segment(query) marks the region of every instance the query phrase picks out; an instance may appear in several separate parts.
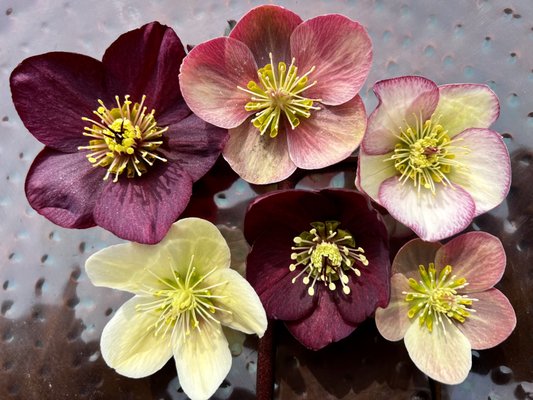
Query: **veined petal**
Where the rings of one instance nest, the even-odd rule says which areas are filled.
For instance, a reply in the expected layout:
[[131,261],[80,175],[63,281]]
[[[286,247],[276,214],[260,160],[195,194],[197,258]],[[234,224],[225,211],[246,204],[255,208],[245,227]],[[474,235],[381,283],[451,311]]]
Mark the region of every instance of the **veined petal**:
[[370,155],[384,154],[393,151],[395,146],[399,141],[398,137],[402,129],[406,129],[408,125],[414,128],[417,120],[427,121],[431,117],[438,103],[439,97],[439,90],[435,83],[425,78],[416,76],[406,76],[377,82],[373,89],[379,101],[377,109],[369,116],[367,132],[363,141],[362,146],[365,152]]
[[400,273],[409,278],[414,278],[418,281],[420,277],[418,267],[419,265],[423,265],[427,268],[429,263],[434,262],[437,252],[441,247],[440,243],[427,242],[417,238],[410,241],[400,248],[393,261],[392,268],[392,273]]
[[377,308],[375,318],[376,325],[381,335],[386,339],[390,341],[397,341],[402,339],[410,325],[418,321],[408,318],[409,304],[405,299],[405,295],[401,292],[409,290],[408,280],[403,274],[397,273],[391,277],[391,296],[389,304],[386,308]]
[[390,157],[390,154],[378,155],[368,155],[362,147],[359,152],[358,166],[355,185],[361,190],[363,191],[375,201],[379,202],[378,196],[379,188],[384,181],[396,175],[397,171],[392,162],[384,160]]
[[212,289],[211,292],[215,295],[222,296],[217,303],[220,307],[230,312],[221,312],[218,317],[222,324],[243,332],[249,334],[255,333],[260,337],[262,337],[267,327],[267,321],[265,311],[258,296],[252,287],[237,271],[230,269],[217,270],[205,280],[207,285],[225,282],[227,283]]
[[101,348],[102,356],[108,365],[122,375],[132,378],[139,378],[151,375],[163,367],[172,355],[172,348],[170,342],[170,337],[165,335],[155,336],[153,327],[159,315],[136,310],[136,306],[152,301],[150,297],[135,296],[121,306],[102,331],[101,342]]
[[287,143],[287,138],[283,131],[277,137],[272,138],[267,135],[260,135],[259,131],[248,120],[245,123],[229,131],[229,138],[222,154],[233,170],[239,174],[241,178],[251,183],[258,184],[265,184],[278,182],[288,177],[296,170],[296,166],[290,158]]
[[214,125],[224,128],[234,128],[243,123],[250,114],[244,107],[250,100],[250,95],[237,87],[246,88],[249,81],[257,79],[257,66],[250,50],[241,42],[231,38],[221,37],[200,44],[194,47],[183,61],[180,71],[179,80],[183,97],[192,111],[201,118]]
[[439,86],[439,90],[440,96],[438,105],[434,112],[434,116],[448,133],[451,138],[466,129],[471,128],[487,128],[498,118],[500,109],[498,99],[495,93],[487,85],[473,84],[450,84],[448,85]]
[[241,18],[230,33],[229,37],[243,42],[251,51],[259,67],[263,67],[270,62],[269,53],[272,53],[275,63],[282,61],[290,64],[291,60],[290,47],[290,37],[295,28],[302,23],[302,19],[297,15],[291,11],[276,5],[263,5],[252,9]]
[[214,323],[210,325],[205,324],[200,329],[191,329],[190,334],[182,341],[178,340],[179,335],[173,338],[173,349],[179,381],[182,388],[187,395],[193,400],[206,400],[211,397],[218,388],[231,369],[232,359],[227,340],[220,325]]
[[479,350],[491,348],[499,344],[508,338],[516,326],[516,316],[513,308],[506,296],[498,290],[493,288],[483,292],[480,292],[470,295],[478,300],[471,306],[476,311],[471,314],[463,324],[458,324],[459,328],[468,339],[473,349]]
[[323,104],[334,105],[339,105],[353,98],[359,91],[368,75],[372,60],[372,46],[370,38],[364,28],[358,23],[342,15],[334,14],[315,17],[304,22],[297,27],[292,34],[290,42],[292,55],[296,60],[296,64],[300,73],[305,73],[313,67],[317,68],[309,77],[310,81],[317,81],[316,85],[304,92],[304,96],[308,98],[320,98]]
[[459,384],[465,380],[471,368],[471,347],[469,341],[457,327],[443,318],[444,328],[442,324],[435,325],[431,333],[425,326],[420,327],[418,323],[414,323],[408,328],[404,338],[405,344],[411,359],[420,370],[430,377],[445,384]]
[[449,179],[466,190],[475,201],[475,217],[492,209],[501,203],[508,193],[511,182],[511,167],[509,154],[506,146],[500,134],[487,129],[467,129],[455,137],[458,146],[466,148],[467,152],[458,151],[455,160],[465,165],[467,171],[457,170],[452,170]]
[[[436,263],[441,268],[449,264],[453,267],[453,274],[460,278],[465,278],[468,284],[461,292],[470,293],[488,289],[494,286],[502,278],[506,264],[506,258],[505,251],[502,244],[498,238],[485,232],[468,232],[453,239],[440,248],[437,252],[435,257]],[[477,293],[472,296],[477,297]]]
[[365,108],[359,95],[339,106],[322,106],[321,110],[314,112],[309,119],[303,119],[298,127],[294,130],[287,129],[287,135],[288,147],[291,159],[299,168],[308,169],[319,169],[336,163],[348,157],[359,145],[365,132],[366,124]]
[[458,185],[451,186],[436,185],[435,195],[426,189],[417,190],[410,181],[402,184],[396,176],[387,180],[380,186],[379,195],[379,201],[390,213],[396,219],[413,230],[421,238],[426,241],[437,241],[451,236],[465,229],[471,222],[474,216],[475,208],[474,201],[467,192]]

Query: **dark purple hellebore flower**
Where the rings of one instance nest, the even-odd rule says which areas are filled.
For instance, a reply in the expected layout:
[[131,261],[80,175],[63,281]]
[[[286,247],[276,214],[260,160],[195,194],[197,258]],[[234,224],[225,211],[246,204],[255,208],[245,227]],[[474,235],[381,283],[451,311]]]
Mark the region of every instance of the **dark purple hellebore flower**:
[[316,350],[347,336],[378,307],[388,303],[390,290],[390,264],[386,229],[379,215],[371,206],[367,198],[355,191],[337,189],[325,189],[320,191],[295,190],[272,192],[256,199],[250,205],[245,218],[244,235],[253,248],[247,259],[247,278],[260,297],[269,318],[283,320],[294,337],[307,347]]
[[124,239],[149,244],[158,243],[188,204],[193,184],[210,169],[218,157],[227,139],[227,132],[203,122],[188,109],[181,95],[178,78],[179,68],[185,53],[182,43],[173,30],[155,21],[120,36],[106,51],[101,62],[81,54],[61,52],[46,53],[26,59],[11,73],[10,84],[14,104],[27,130],[46,146],[33,162],[26,180],[25,189],[29,203],[36,211],[58,225],[68,228],[86,228],[98,225]]

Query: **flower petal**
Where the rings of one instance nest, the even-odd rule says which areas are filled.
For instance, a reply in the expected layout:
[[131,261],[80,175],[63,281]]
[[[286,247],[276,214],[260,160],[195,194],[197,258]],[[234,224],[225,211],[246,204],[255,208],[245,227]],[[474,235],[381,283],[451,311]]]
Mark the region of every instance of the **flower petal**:
[[396,175],[397,171],[393,163],[389,161],[387,163],[385,160],[390,157],[390,154],[378,155],[368,155],[362,147],[359,152],[358,166],[355,185],[361,190],[363,191],[375,201],[378,201],[379,186],[387,179]]
[[259,67],[262,67],[270,63],[269,53],[272,53],[275,63],[283,61],[289,64],[291,60],[290,47],[290,37],[293,30],[303,21],[300,17],[291,11],[279,6],[273,5],[262,5],[251,10],[242,17],[231,31],[229,37],[243,42],[251,51]]
[[416,76],[405,76],[376,82],[373,89],[379,101],[378,106],[369,118],[367,132],[363,141],[362,146],[367,154],[372,155],[384,154],[392,151],[399,140],[397,137],[402,129],[406,130],[407,126],[415,127],[418,120],[426,121],[431,117],[438,103],[439,97],[439,90],[435,83],[425,78]]
[[469,293],[476,292],[488,289],[494,286],[502,278],[506,264],[506,255],[502,244],[498,238],[485,232],[468,232],[453,239],[447,243],[437,252],[435,260],[437,265],[442,268],[447,265],[451,265],[453,269],[453,274],[460,278],[465,278],[468,284],[461,292]]
[[290,157],[287,145],[287,137],[281,132],[277,137],[272,138],[267,135],[260,135],[259,131],[247,120],[245,123],[229,131],[229,138],[222,154],[233,170],[239,174],[241,178],[251,183],[258,184],[265,184],[278,182],[288,177],[297,169]]
[[473,84],[450,84],[448,85],[439,86],[439,90],[440,96],[438,105],[435,111],[435,117],[448,133],[451,138],[466,129],[471,128],[487,128],[498,118],[500,109],[498,99],[495,93],[487,85]]
[[359,91],[368,75],[372,60],[372,43],[366,31],[359,23],[339,14],[320,16],[307,20],[295,29],[290,40],[292,56],[293,56],[300,75],[307,73],[313,67],[317,68],[310,76],[310,81],[316,81],[316,85],[305,91],[302,95],[308,98],[318,98],[323,103],[329,105],[339,105],[353,98]]
[[183,342],[176,339],[173,342],[173,349],[179,381],[184,392],[193,400],[206,400],[211,397],[218,388],[231,369],[232,359],[227,340],[221,329],[220,325],[204,325],[201,330],[193,328]]
[[101,348],[102,356],[107,364],[122,375],[132,378],[139,378],[151,375],[163,367],[172,355],[172,349],[170,343],[170,338],[164,335],[155,336],[153,327],[158,318],[157,314],[137,311],[135,307],[153,300],[148,297],[135,296],[122,305],[102,331],[101,342]]
[[461,147],[469,149],[468,153],[464,152],[457,152],[455,160],[466,165],[467,171],[452,171],[449,177],[451,181],[465,189],[474,199],[476,208],[475,217],[492,209],[501,203],[509,191],[511,182],[511,165],[508,150],[499,133],[486,129],[468,129],[455,137]]
[[423,372],[430,377],[445,384],[459,384],[465,380],[470,370],[472,362],[471,357],[471,347],[468,340],[454,324],[450,323],[446,318],[443,319],[445,326],[445,333],[441,325],[435,325],[431,333],[426,327],[420,327],[418,323],[414,323],[408,328],[404,338],[405,344],[410,357],[416,366]]
[[386,308],[377,308],[375,318],[376,325],[381,335],[386,339],[390,341],[397,341],[403,338],[407,330],[413,322],[408,316],[409,304],[405,300],[405,296],[402,292],[409,290],[408,280],[404,275],[397,273],[392,276],[391,281],[391,296],[389,304]]
[[478,300],[471,306],[476,311],[470,315],[463,324],[459,324],[458,327],[469,340],[473,349],[479,350],[491,348],[499,344],[508,338],[516,326],[516,316],[513,308],[506,296],[498,290],[493,288],[483,292],[479,292],[472,296]]
[[18,65],[12,73],[10,79],[11,91],[15,107],[26,128],[42,143],[54,149],[66,152],[77,152],[78,146],[88,145],[89,139],[83,135],[84,127],[88,125],[81,117],[91,118],[98,105],[97,100],[111,101],[106,92],[104,85],[104,68],[100,62],[92,58],[79,54],[58,52],[54,52],[28,58]]
[[265,311],[258,296],[252,287],[237,271],[230,269],[217,270],[205,280],[207,285],[213,285],[222,282],[226,282],[226,284],[212,289],[211,292],[215,295],[223,296],[217,304],[229,313],[222,312],[218,317],[222,324],[243,332],[249,334],[255,333],[260,337],[263,335],[267,327],[267,321]]
[[453,187],[441,185],[436,185],[436,193],[432,194],[429,190],[423,189],[419,191],[409,182],[402,184],[396,176],[387,180],[380,186],[379,195],[379,201],[390,213],[396,219],[410,228],[421,238],[426,241],[437,241],[455,234],[466,228],[471,222],[474,216],[475,208],[473,200],[467,192],[457,185]]
[[365,132],[366,124],[366,117],[365,108],[359,95],[339,106],[323,106],[321,110],[314,112],[309,119],[302,120],[300,125],[294,131],[287,128],[287,135],[288,147],[291,159],[299,168],[308,169],[317,169],[332,165],[347,158],[359,145]]
[[40,214],[44,216],[57,225],[68,228],[86,228],[94,226],[93,211],[101,190],[104,185],[103,177],[106,169],[100,168],[93,168],[83,152],[63,153],[46,147],[37,156],[29,170],[25,185],[26,196],[31,206]]
[[94,218],[96,223],[121,238],[141,243],[152,244],[159,242],[165,235],[172,224],[185,208],[190,198],[192,189],[192,179],[177,163],[170,161],[155,165],[143,176],[130,179],[122,176],[116,184],[108,180],[95,207]]
[[[418,266],[423,265],[427,268],[429,263],[433,263],[435,260],[437,252],[441,247],[440,243],[427,242],[417,238],[410,241],[400,248],[393,261],[392,268],[393,273],[400,273],[409,278],[414,278],[418,281],[420,276]],[[441,265],[437,262],[439,266]]]
[[146,104],[149,110],[154,108],[157,113],[162,113],[178,99],[181,98],[179,83],[177,77],[181,63],[185,55],[183,46],[173,29],[157,22],[153,22],[123,34],[112,43],[103,56],[103,63],[109,73],[106,77],[108,87],[116,92],[111,94],[122,96],[129,93],[133,101],[140,102],[142,96],[146,95]]
[[245,108],[246,103],[250,101],[250,95],[237,87],[246,88],[249,81],[257,79],[257,66],[251,52],[242,42],[229,38],[217,38],[195,46],[183,61],[179,77],[182,93],[187,104],[196,115],[208,122],[223,128],[234,128],[243,123],[250,114]]

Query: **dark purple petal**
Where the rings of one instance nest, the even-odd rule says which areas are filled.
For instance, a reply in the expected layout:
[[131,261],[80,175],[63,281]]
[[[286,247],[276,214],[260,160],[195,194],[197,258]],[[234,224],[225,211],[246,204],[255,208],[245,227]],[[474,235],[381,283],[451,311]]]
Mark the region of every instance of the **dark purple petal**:
[[103,57],[103,63],[108,71],[107,82],[110,91],[114,91],[113,95],[123,96],[129,94],[133,102],[140,102],[143,95],[147,96],[145,103],[149,109],[154,108],[158,113],[162,113],[172,104],[181,97],[178,76],[181,63],[186,54],[180,40],[172,29],[157,22],[152,22],[138,29],[130,31],[120,36],[106,51]]
[[54,149],[66,152],[77,152],[77,146],[88,145],[89,139],[83,135],[83,128],[89,124],[82,121],[82,117],[92,118],[94,110],[98,107],[97,100],[112,101],[106,96],[104,70],[100,62],[92,58],[79,54],[59,52],[54,52],[28,58],[18,65],[12,73],[10,79],[10,84],[14,105],[25,126],[40,142]]
[[251,10],[241,18],[231,32],[229,36],[246,44],[252,52],[255,59],[259,67],[263,67],[270,62],[269,53],[272,53],[275,63],[283,61],[290,65],[291,60],[290,45],[290,37],[295,28],[303,22],[299,16],[288,10],[282,7],[274,5],[262,5]]
[[110,231],[120,238],[146,244],[153,244],[158,242],[164,237],[171,225],[178,217],[185,208],[190,198],[192,190],[192,179],[185,170],[177,163],[170,160],[164,164],[155,165],[143,176],[129,179],[123,176],[115,183],[108,181],[103,189],[99,200],[95,207],[94,214],[95,222],[100,226]]
[[95,225],[93,218],[93,210],[98,199],[104,183],[103,179],[106,169],[98,167],[93,168],[83,152],[63,153],[46,147],[35,159],[29,171],[25,185],[26,195],[31,206],[40,214],[44,216],[57,225],[67,228],[87,228]]

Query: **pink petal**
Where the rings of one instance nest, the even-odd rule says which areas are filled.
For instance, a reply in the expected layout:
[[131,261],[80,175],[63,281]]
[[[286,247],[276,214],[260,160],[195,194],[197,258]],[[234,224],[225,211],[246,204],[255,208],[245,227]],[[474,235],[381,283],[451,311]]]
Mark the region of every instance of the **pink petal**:
[[366,126],[366,118],[365,109],[360,96],[356,96],[350,101],[339,106],[322,106],[321,110],[314,112],[309,119],[302,120],[300,125],[295,130],[287,129],[287,137],[289,151],[291,159],[299,168],[308,169],[317,169],[332,165],[346,158],[355,150],[362,140]]
[[469,285],[460,292],[471,293],[489,289],[499,282],[504,272],[506,264],[506,254],[501,242],[498,238],[485,232],[468,232],[453,239],[438,250],[435,259],[438,266],[442,268],[447,265],[451,265],[453,269],[453,274],[460,278],[465,278]]
[[397,137],[402,129],[406,129],[408,125],[415,128],[417,119],[425,121],[431,118],[439,99],[439,90],[435,83],[425,78],[416,76],[406,76],[382,81],[375,84],[373,89],[379,101],[377,108],[369,117],[367,132],[362,146],[367,154],[376,155],[391,152],[399,141]]
[[296,28],[291,37],[291,49],[300,76],[306,73],[313,67],[317,68],[310,76],[310,81],[317,81],[316,85],[303,93],[304,97],[321,99],[322,103],[330,105],[339,105],[353,98],[359,91],[368,75],[372,60],[372,46],[370,38],[364,28],[358,23],[344,16],[336,14],[319,16],[306,21]]
[[474,216],[475,208],[473,200],[467,192],[457,185],[453,187],[437,184],[435,195],[426,189],[421,189],[419,193],[409,180],[403,185],[396,176],[385,181],[381,186],[379,192],[380,203],[386,208],[395,219],[412,229],[419,237],[426,241],[437,241],[451,236],[465,229],[471,222]]
[[467,168],[465,172],[453,171],[449,178],[453,182],[465,189],[473,198],[476,205],[475,216],[482,214],[492,209],[501,203],[509,192],[511,181],[511,165],[508,150],[499,133],[486,129],[469,129],[456,136],[457,146],[466,147],[469,152],[457,151],[455,160],[464,164]]
[[393,261],[392,268],[392,273],[400,273],[404,275],[408,278],[420,279],[419,268],[418,270],[419,265],[423,265],[427,268],[429,263],[433,263],[438,250],[442,245],[439,243],[426,242],[418,238],[410,241],[400,248]]
[[376,325],[381,335],[386,339],[390,341],[397,341],[403,338],[408,328],[414,322],[408,317],[409,303],[405,299],[405,295],[401,292],[409,290],[408,280],[403,274],[394,274],[391,279],[391,296],[389,304],[385,309],[379,307],[376,311],[375,318]]
[[452,137],[466,129],[471,128],[487,128],[498,118],[500,109],[498,99],[495,93],[487,85],[473,84],[451,84],[438,87],[440,95],[438,106],[435,111],[435,118],[438,118],[440,124],[448,131],[448,135]]
[[245,104],[250,101],[250,95],[236,87],[246,88],[249,81],[257,79],[257,66],[251,52],[242,42],[229,38],[222,37],[205,42],[194,47],[184,60],[181,66],[179,78],[182,93],[185,100],[193,112],[206,121],[222,128],[233,128],[241,124],[250,114],[245,108]]
[[396,175],[397,171],[392,161],[384,161],[391,156],[390,154],[378,155],[369,155],[365,152],[363,147],[361,147],[359,153],[358,165],[355,185],[362,191],[363,191],[375,201],[379,202],[378,196],[379,188],[384,181]]
[[230,165],[233,170],[239,174],[241,178],[251,183],[258,184],[267,184],[281,181],[291,175],[296,169],[296,167],[289,157],[289,152],[287,146],[287,136],[282,131],[277,137],[271,138],[268,134],[262,135],[248,120],[245,123],[229,131],[229,139],[223,151],[223,155]]
[[471,307],[476,311],[470,315],[463,324],[458,324],[458,327],[469,340],[473,349],[479,350],[486,349],[496,346],[508,338],[516,326],[516,316],[513,308],[506,296],[498,290],[493,288],[483,292],[476,293],[470,296],[478,299]]
[[262,5],[251,10],[240,19],[231,32],[229,37],[243,42],[251,51],[259,67],[262,67],[270,63],[269,53],[272,53],[275,63],[283,61],[289,64],[291,60],[290,49],[290,37],[295,28],[302,23],[302,19],[291,11],[279,6],[273,5]]

